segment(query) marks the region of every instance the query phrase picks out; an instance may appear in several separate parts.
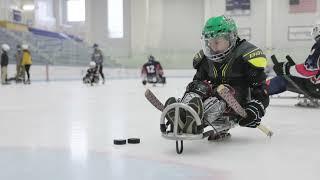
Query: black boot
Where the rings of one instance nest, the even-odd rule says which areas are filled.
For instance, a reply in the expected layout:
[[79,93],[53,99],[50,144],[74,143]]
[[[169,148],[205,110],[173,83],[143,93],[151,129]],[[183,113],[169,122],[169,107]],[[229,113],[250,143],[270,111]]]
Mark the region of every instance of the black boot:
[[[185,115],[184,123],[185,125],[183,129],[183,132],[195,134],[198,134],[203,132],[203,128],[201,128],[199,129],[197,125],[193,115],[189,112],[188,111],[184,111]],[[189,106],[194,109],[196,113],[197,113],[200,119],[201,120],[202,120],[204,112],[203,111],[203,105],[202,100],[198,97],[193,97],[188,103]]]
[[203,105],[202,101],[199,97],[195,97],[191,99],[188,103],[188,105],[194,109],[199,116],[201,120],[203,117],[204,112],[203,111]]
[[222,140],[228,139],[232,136],[230,135],[232,134],[228,133],[228,130],[223,130],[225,131],[222,131],[218,133],[211,134],[208,138],[208,141],[224,141]]
[[[175,109],[170,109],[167,113],[165,117],[166,117],[167,120],[166,125],[167,126],[171,125],[170,126],[169,132],[173,132],[174,119],[175,115]],[[177,101],[175,97],[170,97],[165,103],[165,107],[166,107],[171,104],[176,103]]]
[[[181,108],[180,107],[179,116],[178,130],[179,134],[180,132],[192,134],[196,134],[201,133],[203,132],[203,128],[199,129],[196,123],[194,118],[191,113]],[[203,105],[202,100],[198,97],[194,97],[186,104],[188,105],[192,108],[193,108],[200,118],[201,120],[203,117]],[[170,125],[171,127],[169,131],[173,133],[173,127],[175,114],[175,110],[174,108],[169,110],[165,117],[168,120],[166,124],[167,126]],[[166,101],[165,106],[166,107],[171,104],[176,103],[177,101],[173,96]]]

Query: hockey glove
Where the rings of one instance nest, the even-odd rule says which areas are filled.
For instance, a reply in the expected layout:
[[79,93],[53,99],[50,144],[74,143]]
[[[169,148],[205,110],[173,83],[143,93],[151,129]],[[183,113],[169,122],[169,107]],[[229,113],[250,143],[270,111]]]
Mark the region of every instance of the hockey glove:
[[211,96],[212,92],[212,88],[210,84],[206,81],[193,80],[191,83],[189,83],[186,89],[186,93],[191,92],[198,94],[202,99],[205,99]]
[[245,118],[240,119],[239,124],[241,126],[252,128],[256,128],[259,124],[260,125],[261,118],[264,116],[265,112],[264,107],[262,103],[256,100],[251,100],[251,101],[247,103],[244,107],[245,110],[247,114],[247,117]]
[[281,62],[276,64],[275,64],[273,68],[273,69],[278,76],[285,75],[290,75],[290,67],[296,65],[289,62]]

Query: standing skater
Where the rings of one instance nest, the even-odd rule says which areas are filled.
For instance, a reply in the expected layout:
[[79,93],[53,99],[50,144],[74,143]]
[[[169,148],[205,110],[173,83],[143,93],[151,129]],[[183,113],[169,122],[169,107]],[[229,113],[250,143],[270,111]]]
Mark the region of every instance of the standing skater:
[[9,84],[7,78],[7,68],[9,61],[9,59],[8,54],[7,54],[10,49],[9,45],[5,44],[4,43],[1,47],[2,51],[1,58],[1,81],[2,85],[6,85]]
[[22,57],[22,63],[21,63],[27,75],[27,79],[26,81],[24,76],[24,82],[25,84],[29,84],[31,83],[30,78],[30,68],[32,64],[32,57],[30,52],[28,48],[29,48],[27,44],[23,44],[25,45],[22,45],[23,52]]
[[92,55],[91,60],[95,62],[97,67],[98,67],[98,70],[103,80],[103,84],[105,83],[105,79],[103,71],[103,61],[104,59],[103,54],[101,50],[100,48],[99,50],[98,44],[95,44],[93,45],[94,51]]

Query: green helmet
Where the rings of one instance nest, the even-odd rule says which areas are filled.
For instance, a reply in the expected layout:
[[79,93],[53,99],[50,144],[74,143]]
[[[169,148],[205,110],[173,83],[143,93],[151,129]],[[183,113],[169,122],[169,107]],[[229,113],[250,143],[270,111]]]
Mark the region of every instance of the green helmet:
[[[237,35],[237,27],[233,19],[230,18],[223,15],[224,16],[219,16],[210,18],[206,23],[203,29],[202,34],[201,40],[202,42],[202,46],[204,53],[208,59],[213,60],[219,62],[223,60],[228,55],[235,45],[238,36]],[[229,43],[227,50],[226,48],[223,52],[214,52],[214,51],[209,45],[209,41],[218,38],[222,38],[230,42]]]

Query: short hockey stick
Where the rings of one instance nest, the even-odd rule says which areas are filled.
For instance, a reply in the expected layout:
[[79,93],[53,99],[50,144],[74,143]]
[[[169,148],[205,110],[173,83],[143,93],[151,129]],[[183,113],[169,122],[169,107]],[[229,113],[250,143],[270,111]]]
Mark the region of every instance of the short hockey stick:
[[[230,92],[228,88],[227,87],[223,85],[219,85],[217,89],[217,91],[221,98],[223,98],[227,103],[236,113],[240,115],[240,116],[245,118],[247,115],[246,111],[242,108],[242,107]],[[261,123],[260,125],[256,127],[268,136],[271,137],[273,134],[273,132],[263,125]]]

